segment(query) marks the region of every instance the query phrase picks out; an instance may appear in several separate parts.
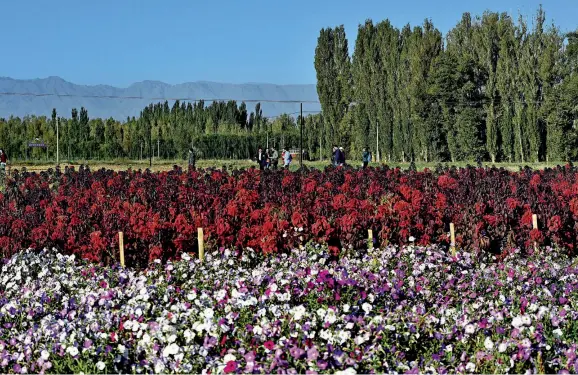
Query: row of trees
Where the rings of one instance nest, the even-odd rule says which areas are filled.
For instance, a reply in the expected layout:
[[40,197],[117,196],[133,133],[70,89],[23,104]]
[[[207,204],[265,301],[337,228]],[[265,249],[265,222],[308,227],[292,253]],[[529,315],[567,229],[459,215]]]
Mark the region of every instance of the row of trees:
[[563,161],[577,156],[576,120],[578,115],[578,33],[563,34],[553,25],[547,27],[544,10],[540,7],[530,27],[522,16],[515,22],[509,14],[488,12],[475,18],[466,12],[459,23],[444,38],[429,19],[420,26],[396,28],[387,19],[376,24],[369,20],[359,26],[352,59],[348,54],[348,43],[343,26],[321,30],[315,54],[315,67],[317,74],[317,89],[324,116],[322,127],[325,144],[342,143],[354,150],[367,144],[379,149],[382,159],[404,161],[475,160],[479,157],[489,160],[514,162]]
[[[259,102],[250,114],[245,103],[227,102],[214,102],[207,106],[204,102],[188,103],[176,101],[171,107],[167,101],[145,107],[138,118],[128,118],[123,122],[112,119],[90,118],[86,109],[72,109],[70,118],[60,117],[54,109],[50,118],[43,116],[12,117],[8,119],[0,119],[0,145],[11,158],[56,158],[56,136],[58,123],[60,159],[64,160],[129,158],[134,159],[153,157],[169,159],[185,157],[188,149],[192,144],[200,157],[224,159],[242,159],[254,156],[258,147],[272,146],[281,147],[298,147],[298,124],[301,119],[285,114],[272,118],[265,118]],[[316,156],[319,151],[319,137],[315,132],[320,128],[321,118],[319,114],[305,118],[306,130],[305,138],[313,139],[304,143]],[[44,141],[49,149],[28,149],[28,143],[38,139]]]

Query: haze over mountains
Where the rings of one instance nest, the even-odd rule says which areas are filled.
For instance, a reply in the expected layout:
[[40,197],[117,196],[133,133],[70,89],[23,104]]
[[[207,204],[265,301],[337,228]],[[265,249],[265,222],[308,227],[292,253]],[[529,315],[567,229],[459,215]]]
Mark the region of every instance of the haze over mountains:
[[[315,84],[291,85],[280,85],[259,83],[233,84],[201,81],[172,85],[157,81],[146,81],[135,83],[125,89],[106,85],[87,86],[74,84],[59,77],[51,77],[40,79],[20,80],[0,76],[0,117],[33,115],[50,117],[53,108],[57,109],[59,116],[69,118],[72,108],[86,107],[89,117],[113,118],[124,121],[128,116],[139,116],[141,110],[150,103],[164,102],[164,98],[216,99],[247,100],[294,100],[314,101],[318,100]],[[271,117],[286,113],[294,114],[299,111],[299,103],[282,103],[260,102],[264,117]],[[320,110],[320,103],[303,103],[303,111],[307,113]],[[100,98],[97,96],[130,97],[147,98],[145,99]],[[256,102],[246,102],[248,110],[253,112]],[[45,95],[51,94],[47,96],[17,95],[5,95],[1,93]],[[58,94],[70,96],[49,96]],[[174,101],[169,101],[171,107]]]

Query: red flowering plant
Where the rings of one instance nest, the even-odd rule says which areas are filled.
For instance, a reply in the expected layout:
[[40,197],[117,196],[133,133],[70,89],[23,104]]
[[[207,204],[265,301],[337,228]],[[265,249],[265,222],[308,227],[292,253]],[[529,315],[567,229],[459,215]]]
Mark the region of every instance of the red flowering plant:
[[[259,253],[275,253],[311,241],[329,244],[334,251],[347,247],[366,248],[367,232],[371,228],[377,245],[408,243],[411,237],[418,244],[439,243],[449,245],[449,222],[455,223],[458,246],[480,250],[506,251],[510,247],[530,247],[535,243],[560,246],[573,252],[576,247],[575,223],[578,219],[578,174],[574,168],[559,168],[540,171],[523,170],[515,173],[500,169],[480,169],[468,168],[418,172],[410,172],[382,167],[359,171],[346,168],[333,168],[300,172],[247,170],[230,173],[214,170],[184,172],[177,168],[167,172],[69,170],[65,173],[21,173],[8,180],[0,199],[0,253],[5,257],[26,247],[55,247],[91,260],[102,261],[118,258],[118,231],[124,232],[125,258],[128,264],[145,265],[154,259],[178,258],[183,252],[197,252],[197,228],[203,227],[207,246],[250,248]],[[532,214],[538,214],[539,228],[533,229]]]

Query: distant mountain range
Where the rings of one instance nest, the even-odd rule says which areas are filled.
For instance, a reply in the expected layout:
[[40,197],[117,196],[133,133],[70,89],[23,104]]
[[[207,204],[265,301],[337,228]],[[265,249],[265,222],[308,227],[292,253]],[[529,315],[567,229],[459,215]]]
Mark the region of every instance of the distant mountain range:
[[[315,84],[291,85],[282,85],[255,83],[233,84],[202,81],[172,85],[157,81],[144,81],[133,84],[127,88],[119,88],[107,85],[88,86],[75,84],[58,77],[50,77],[41,79],[19,80],[0,76],[0,117],[33,115],[50,117],[53,108],[57,109],[59,116],[70,118],[72,108],[86,108],[90,117],[113,118],[124,121],[128,116],[139,116],[141,110],[150,103],[164,102],[165,99],[179,99],[183,98],[198,99],[226,99],[237,100],[240,104],[241,100],[308,101],[318,101]],[[300,110],[299,103],[283,103],[261,102],[264,117],[271,117],[286,113],[294,114]],[[303,103],[304,115],[321,109],[319,103]],[[248,111],[253,111],[256,103],[247,102]],[[118,97],[138,97],[130,99]],[[57,94],[67,96],[52,96]],[[110,98],[100,98],[106,95]],[[174,101],[169,101],[171,107]]]

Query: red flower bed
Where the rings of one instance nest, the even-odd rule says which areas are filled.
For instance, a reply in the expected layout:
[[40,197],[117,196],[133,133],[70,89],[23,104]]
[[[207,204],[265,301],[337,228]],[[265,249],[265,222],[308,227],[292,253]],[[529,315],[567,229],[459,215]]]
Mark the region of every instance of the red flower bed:
[[[118,231],[124,232],[126,259],[133,264],[144,264],[152,259],[174,257],[184,251],[196,252],[197,228],[202,226],[209,246],[248,247],[263,253],[272,253],[312,240],[328,243],[334,249],[350,246],[357,248],[366,247],[367,229],[372,229],[378,244],[407,244],[411,236],[419,244],[449,244],[449,222],[455,223],[457,245],[478,250],[479,246],[498,252],[513,247],[532,248],[534,242],[544,245],[559,245],[573,252],[576,247],[575,223],[578,218],[578,174],[571,166],[552,170],[511,172],[495,169],[457,169],[442,171],[407,172],[387,168],[362,170],[332,169],[300,173],[284,171],[262,173],[257,170],[228,173],[220,171],[195,171],[187,173],[177,169],[164,173],[96,171],[47,172],[39,174],[21,173],[9,181],[5,193],[0,195],[0,250],[3,257],[27,247],[54,246],[92,260],[105,260],[118,250]],[[539,230],[532,229],[532,213],[538,214]]]

